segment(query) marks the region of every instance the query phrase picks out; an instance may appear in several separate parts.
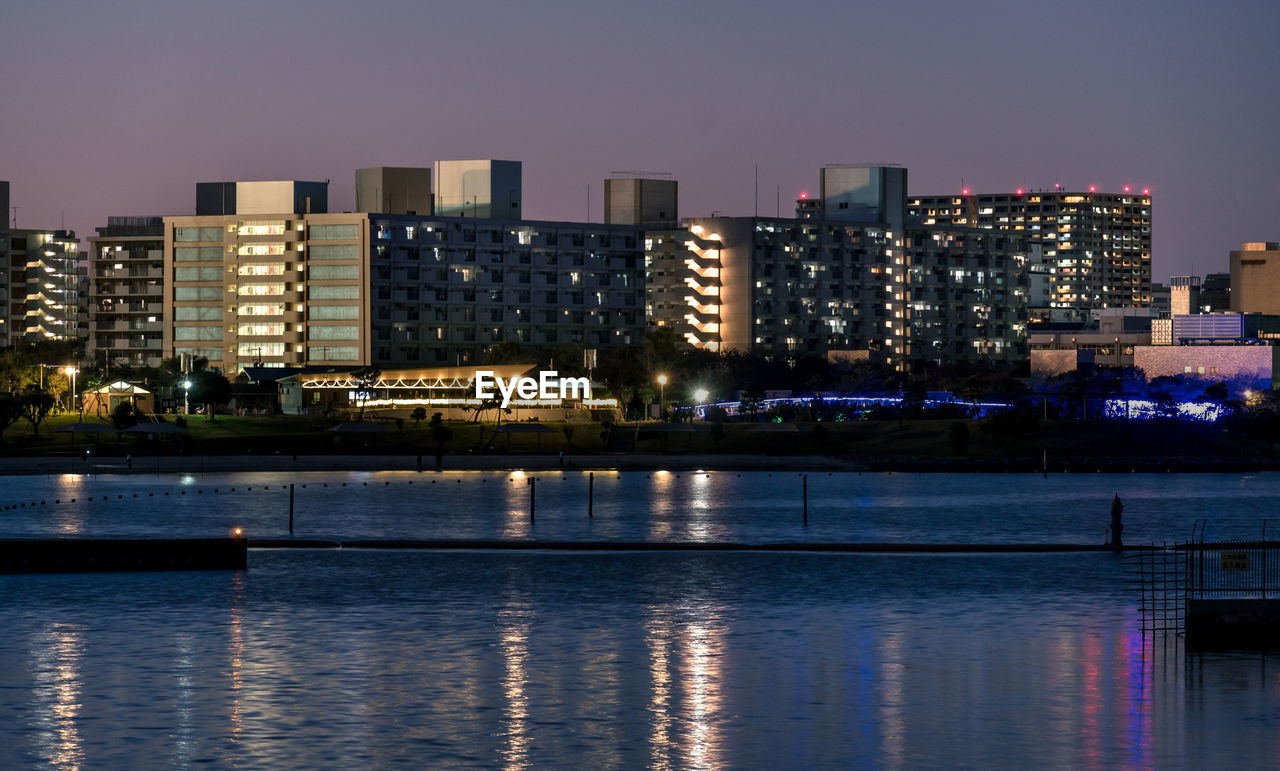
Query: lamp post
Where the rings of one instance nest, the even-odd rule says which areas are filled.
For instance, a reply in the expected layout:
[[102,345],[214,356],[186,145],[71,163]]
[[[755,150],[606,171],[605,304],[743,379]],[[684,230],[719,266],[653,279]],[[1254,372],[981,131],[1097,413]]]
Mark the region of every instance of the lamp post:
[[664,394],[665,392],[665,385],[668,380],[667,374],[661,374],[657,376],[657,381],[660,386],[660,413],[659,418],[663,419],[665,400]]
[[189,415],[189,390],[191,386],[191,381],[189,380],[184,380],[182,384],[184,389],[184,408],[183,415]]
[[[709,391],[704,388],[700,388],[695,391],[694,395],[696,406],[703,406],[705,403],[709,395]],[[703,410],[703,419],[706,419],[705,407]]]
[[69,366],[63,370],[65,374],[69,376],[71,380],[71,407],[73,412],[76,411],[77,404],[76,403],[76,384],[75,386],[77,370],[75,367]]

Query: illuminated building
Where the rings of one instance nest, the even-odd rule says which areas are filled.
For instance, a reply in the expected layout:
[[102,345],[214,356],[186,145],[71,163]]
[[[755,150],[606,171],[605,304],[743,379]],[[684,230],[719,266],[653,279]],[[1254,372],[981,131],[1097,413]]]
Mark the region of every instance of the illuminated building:
[[646,232],[646,311],[651,329],[669,327],[693,346],[720,351],[748,351],[787,356],[810,354],[836,357],[849,352],[865,352],[865,357],[905,369],[913,361],[1012,361],[1025,356],[1025,245],[1018,236],[971,229],[911,227],[899,234],[882,226],[827,219],[720,217],[686,219],[682,229]]
[[82,255],[79,251],[79,240],[71,230],[15,228],[10,221],[9,182],[0,180],[0,204],[3,208],[3,218],[0,222],[0,255],[4,268],[0,273],[0,291],[3,295],[4,309],[0,314],[0,345],[9,346],[19,341],[62,340],[82,339],[87,332],[83,278],[79,265]]
[[908,214],[912,221],[933,226],[958,226],[1023,233],[1031,244],[1040,244],[1049,279],[1048,309],[1067,311],[1076,319],[1088,319],[1088,310],[1148,306],[1151,302],[1151,247],[1152,199],[1149,190],[1100,193],[1093,187],[1084,192],[1018,190],[1008,194],[973,193],[966,189],[958,195],[909,197]]
[[88,356],[91,361],[104,365],[158,367],[161,361],[164,305],[164,225],[162,217],[109,217],[107,226],[96,228],[97,236],[90,238],[89,281],[89,323]]
[[79,240],[73,231],[11,228],[8,232],[6,305],[7,310],[2,319],[8,344],[23,340],[29,342],[44,340],[72,340],[82,338],[81,286]]
[[580,344],[589,348],[639,343],[643,332],[643,255],[639,228],[626,226],[373,213],[327,213],[317,205],[327,194],[304,186],[313,183],[227,183],[235,186],[236,205],[253,200],[252,210],[204,216],[164,218],[165,263],[172,278],[165,293],[163,354],[203,356],[228,373],[245,366],[475,364],[492,345],[508,341],[544,345]]

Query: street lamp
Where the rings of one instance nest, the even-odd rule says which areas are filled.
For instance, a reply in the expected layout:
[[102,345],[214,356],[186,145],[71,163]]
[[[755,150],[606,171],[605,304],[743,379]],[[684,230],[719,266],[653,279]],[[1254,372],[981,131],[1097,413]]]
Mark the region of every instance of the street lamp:
[[668,377],[664,373],[657,376],[657,381],[660,386],[660,419],[662,418],[665,401],[664,395],[665,391],[665,385],[668,381]]
[[184,415],[189,415],[189,390],[192,384],[190,380],[184,380],[182,384],[184,389]]
[[707,399],[709,395],[709,391],[705,388],[701,388],[696,390],[694,394],[695,400],[698,404],[702,404]]
[[63,370],[65,374],[69,376],[71,380],[71,402],[72,412],[76,411],[76,391],[75,378],[78,370],[70,365]]

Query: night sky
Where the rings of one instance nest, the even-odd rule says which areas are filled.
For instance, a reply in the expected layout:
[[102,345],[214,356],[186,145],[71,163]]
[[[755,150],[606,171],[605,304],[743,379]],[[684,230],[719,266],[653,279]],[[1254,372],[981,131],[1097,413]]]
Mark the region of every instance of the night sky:
[[379,165],[429,165],[436,159],[498,158],[524,161],[525,213],[529,218],[579,220],[601,217],[602,179],[619,170],[667,171],[680,181],[682,216],[753,214],[753,170],[759,165],[759,213],[773,215],[779,188],[785,215],[800,192],[816,189],[818,168],[826,163],[893,162],[909,166],[912,193],[1012,191],[1015,187],[1119,190],[1125,183],[1154,191],[1154,277],[1225,270],[1227,252],[1244,240],[1280,240],[1280,87],[1280,3],[1126,2],[754,2],[747,0],[612,3],[559,0],[528,2],[381,0],[362,2],[50,2],[0,7],[5,44],[0,49],[0,179],[9,179],[19,227],[71,227],[85,237],[109,215],[193,214],[196,181],[271,179],[331,180],[330,210],[352,208],[354,168]]

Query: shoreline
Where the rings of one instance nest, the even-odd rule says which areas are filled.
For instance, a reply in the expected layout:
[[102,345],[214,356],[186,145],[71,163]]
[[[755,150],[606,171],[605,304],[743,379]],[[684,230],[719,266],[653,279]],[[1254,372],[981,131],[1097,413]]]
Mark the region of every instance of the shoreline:
[[[1046,470],[1040,458],[888,457],[855,458],[813,455],[743,455],[721,454],[669,455],[565,455],[563,467],[557,454],[503,455],[462,454],[444,456],[442,471],[657,471],[694,471],[926,473],[1016,473],[1020,474],[1109,473],[1248,473],[1280,470],[1276,463],[1220,458],[1085,458],[1051,459]],[[151,474],[269,472],[436,471],[435,455],[242,455],[137,456],[130,465],[124,456],[93,456],[87,461],[81,456],[38,456],[23,458],[0,458],[0,475],[9,476],[52,474]]]

